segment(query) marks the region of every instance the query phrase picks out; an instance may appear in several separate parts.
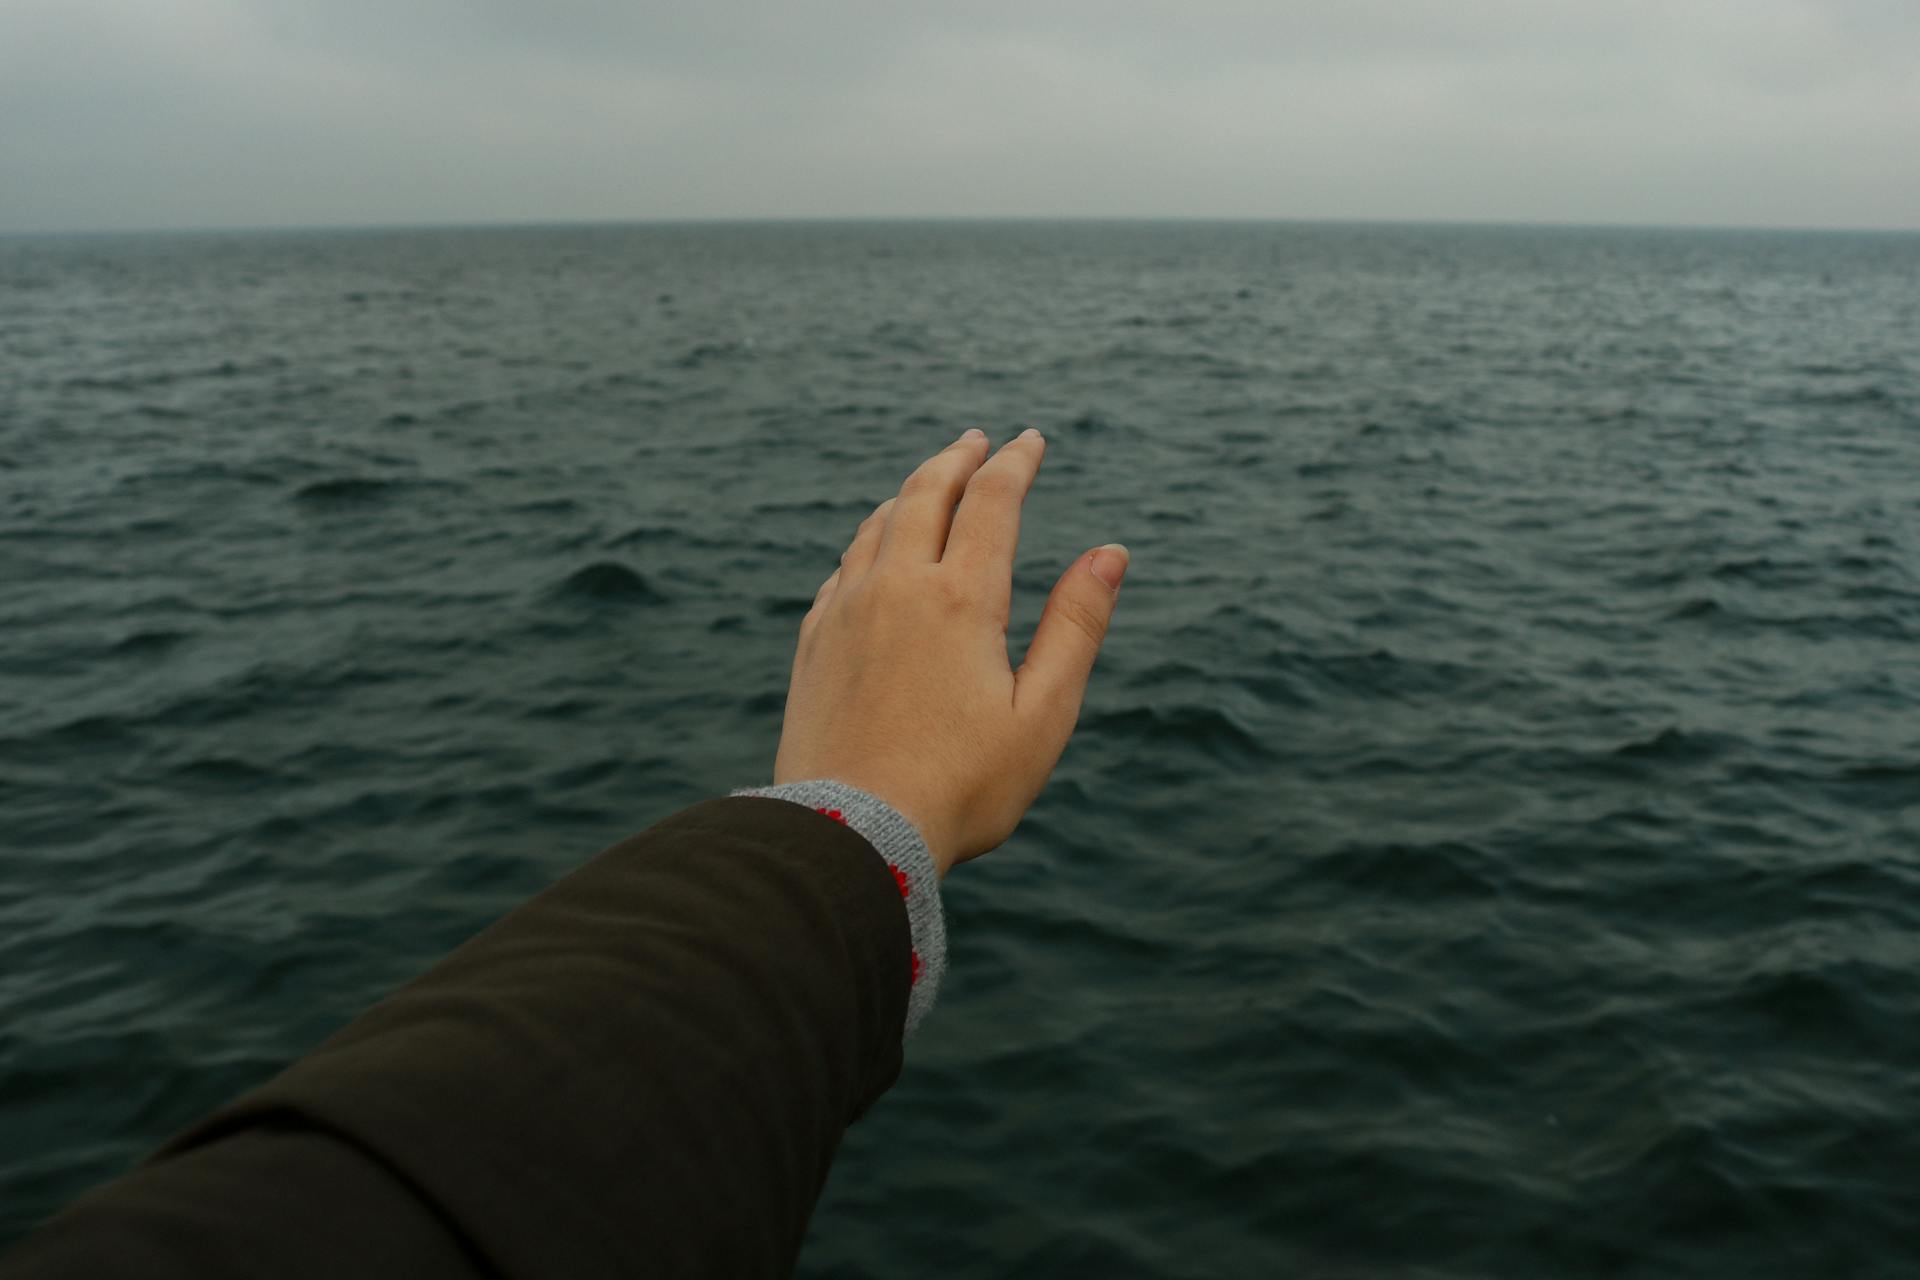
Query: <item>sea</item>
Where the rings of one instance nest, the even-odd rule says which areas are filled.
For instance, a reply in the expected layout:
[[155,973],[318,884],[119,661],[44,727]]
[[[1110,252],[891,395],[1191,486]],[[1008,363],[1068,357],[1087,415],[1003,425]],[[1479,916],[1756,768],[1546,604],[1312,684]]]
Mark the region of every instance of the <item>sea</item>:
[[1125,541],[1134,561],[1072,744],[1017,834],[946,882],[951,973],[893,1091],[849,1132],[801,1252],[800,1277],[1908,1277],[1920,1274],[1920,235],[1524,226],[1083,221],[713,223],[0,238],[0,1243],[286,1063],[591,853],[699,800],[770,779],[798,622],[859,522],[924,457],[975,425],[1000,442],[1031,425],[1050,442],[1024,521],[1009,646],[1017,662],[1056,574],[1090,545]]

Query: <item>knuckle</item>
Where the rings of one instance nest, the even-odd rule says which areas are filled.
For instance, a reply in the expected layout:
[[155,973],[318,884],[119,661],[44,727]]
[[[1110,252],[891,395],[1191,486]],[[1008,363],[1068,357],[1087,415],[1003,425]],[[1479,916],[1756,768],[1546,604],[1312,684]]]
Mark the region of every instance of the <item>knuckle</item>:
[[1069,596],[1059,601],[1056,607],[1062,619],[1081,633],[1096,646],[1104,640],[1108,620],[1104,612],[1097,610],[1078,598]]
[[1015,500],[1022,496],[1025,487],[1020,478],[1003,469],[982,469],[968,482],[967,489],[969,497],[978,497],[994,502],[1003,502]]
[[948,573],[934,575],[927,592],[927,598],[942,615],[949,616],[974,612],[978,605],[977,594],[971,584],[959,575]]
[[939,471],[929,466],[924,466],[909,475],[902,485],[900,492],[902,497],[908,497],[931,494],[944,486],[944,481]]

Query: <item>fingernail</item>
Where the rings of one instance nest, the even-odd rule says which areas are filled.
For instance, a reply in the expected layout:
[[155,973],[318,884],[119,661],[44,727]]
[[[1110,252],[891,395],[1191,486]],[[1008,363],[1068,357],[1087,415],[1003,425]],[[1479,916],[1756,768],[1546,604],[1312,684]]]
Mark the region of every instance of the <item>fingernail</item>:
[[1097,548],[1090,559],[1089,568],[1094,575],[1111,589],[1118,591],[1130,563],[1130,552],[1123,544],[1111,543]]
[[963,432],[958,442],[964,442],[973,439],[985,439],[985,433],[980,429],[974,427]]
[[1044,443],[1044,437],[1038,429],[1032,428],[1027,428],[1022,434],[1022,438],[1031,437]]

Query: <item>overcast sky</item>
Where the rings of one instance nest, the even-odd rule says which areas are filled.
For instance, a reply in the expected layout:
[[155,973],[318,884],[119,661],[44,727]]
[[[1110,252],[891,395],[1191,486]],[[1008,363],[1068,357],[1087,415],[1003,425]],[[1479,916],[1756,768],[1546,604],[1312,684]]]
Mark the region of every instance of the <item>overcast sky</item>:
[[0,230],[805,216],[1158,216],[1490,220],[1920,229],[1920,0],[0,0]]

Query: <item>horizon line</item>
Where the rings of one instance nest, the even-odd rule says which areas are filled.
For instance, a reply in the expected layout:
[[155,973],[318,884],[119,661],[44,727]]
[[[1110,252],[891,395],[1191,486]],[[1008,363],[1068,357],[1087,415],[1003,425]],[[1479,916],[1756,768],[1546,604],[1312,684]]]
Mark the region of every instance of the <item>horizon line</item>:
[[940,214],[787,214],[731,215],[718,214],[665,217],[600,217],[455,221],[374,221],[358,223],[284,223],[0,229],[0,239],[76,237],[230,235],[563,229],[580,228],[857,224],[1165,224],[1442,227],[1505,229],[1736,232],[1765,234],[1920,235],[1920,227],[1605,221],[1564,221],[1540,219],[1316,217],[1224,215],[1112,214],[1037,215],[1033,214],[944,215]]

